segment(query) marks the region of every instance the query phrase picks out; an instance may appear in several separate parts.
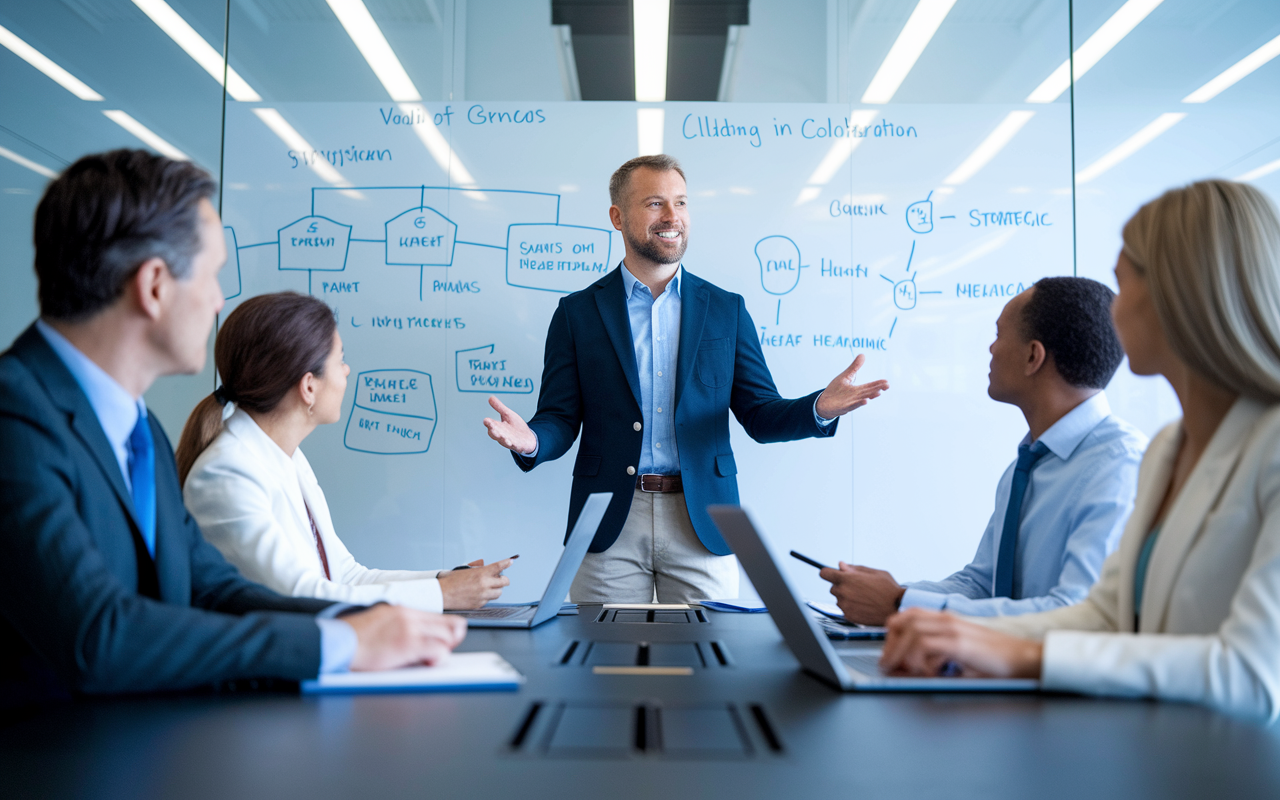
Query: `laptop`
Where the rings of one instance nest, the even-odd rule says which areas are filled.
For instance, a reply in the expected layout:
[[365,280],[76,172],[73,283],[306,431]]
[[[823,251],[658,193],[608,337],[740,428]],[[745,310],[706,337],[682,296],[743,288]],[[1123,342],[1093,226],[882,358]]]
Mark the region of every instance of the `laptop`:
[[1039,690],[1039,680],[947,677],[904,677],[885,675],[878,668],[880,649],[841,653],[834,648],[785,575],[746,512],[739,506],[710,506],[708,510],[723,537],[739,560],[790,649],[805,670],[827,683],[844,691],[947,691],[1022,692]]
[[467,610],[444,612],[466,618],[470,627],[515,628],[533,628],[556,616],[559,612],[573,580],[613,496],[611,492],[590,494],[568,538],[563,552],[540,601],[534,606],[501,606]]

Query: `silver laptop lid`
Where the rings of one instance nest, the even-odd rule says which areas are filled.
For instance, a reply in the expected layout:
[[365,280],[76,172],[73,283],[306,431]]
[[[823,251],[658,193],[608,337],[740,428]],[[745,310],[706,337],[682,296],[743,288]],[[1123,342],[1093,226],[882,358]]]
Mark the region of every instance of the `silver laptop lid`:
[[558,614],[582,561],[594,537],[613,496],[611,492],[589,494],[566,543],[564,550],[531,621],[531,628]]
[[740,506],[712,505],[708,511],[723,537],[739,560],[787,644],[803,668],[837,687],[844,688],[852,684],[846,669],[826,636],[780,568],[746,512]]

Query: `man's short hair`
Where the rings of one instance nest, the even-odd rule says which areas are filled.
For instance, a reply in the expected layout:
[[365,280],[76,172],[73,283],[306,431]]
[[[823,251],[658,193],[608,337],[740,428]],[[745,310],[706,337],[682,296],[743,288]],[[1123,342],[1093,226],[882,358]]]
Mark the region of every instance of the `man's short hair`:
[[630,178],[634,171],[641,168],[648,168],[663,172],[668,171],[675,171],[685,180],[685,175],[677,159],[668,155],[660,154],[636,157],[626,162],[615,171],[611,177],[609,184],[609,189],[611,204],[615,206],[620,206],[629,184]]
[[1058,372],[1065,381],[1074,387],[1102,389],[1107,385],[1122,361],[1124,354],[1114,329],[1110,309],[1115,296],[1109,288],[1094,280],[1076,277],[1049,277],[1037,281],[1022,314],[1023,333],[1028,341],[1040,341],[1053,360]]
[[115,302],[143,262],[156,256],[164,260],[174,278],[186,278],[199,245],[199,201],[213,196],[217,185],[208,172],[192,163],[174,160],[145,151],[123,149],[82,157],[48,185],[37,208],[34,229],[35,264],[42,317],[71,321],[87,318]]

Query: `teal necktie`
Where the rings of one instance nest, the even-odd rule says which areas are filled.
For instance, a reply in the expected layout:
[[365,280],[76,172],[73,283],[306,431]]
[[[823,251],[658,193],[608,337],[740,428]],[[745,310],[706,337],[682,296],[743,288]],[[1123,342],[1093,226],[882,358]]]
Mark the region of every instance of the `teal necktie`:
[[128,440],[128,465],[135,511],[143,539],[151,556],[155,557],[156,513],[155,467],[154,446],[147,412],[143,409]]
[[1021,592],[1015,592],[1014,577],[1021,512],[1031,470],[1041,458],[1049,452],[1047,446],[1040,441],[1030,444],[1020,445],[1000,541],[995,575],[994,596],[1015,598]]

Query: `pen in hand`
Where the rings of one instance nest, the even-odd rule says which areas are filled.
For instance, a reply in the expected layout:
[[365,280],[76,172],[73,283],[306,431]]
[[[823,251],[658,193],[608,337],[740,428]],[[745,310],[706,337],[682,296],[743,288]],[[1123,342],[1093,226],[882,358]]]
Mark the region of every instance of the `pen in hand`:
[[790,555],[799,560],[819,569],[835,569],[806,556],[794,550],[790,550]]
[[[452,571],[463,570],[472,568],[472,564],[465,564],[455,567]],[[510,557],[511,561],[519,558],[519,553]]]

